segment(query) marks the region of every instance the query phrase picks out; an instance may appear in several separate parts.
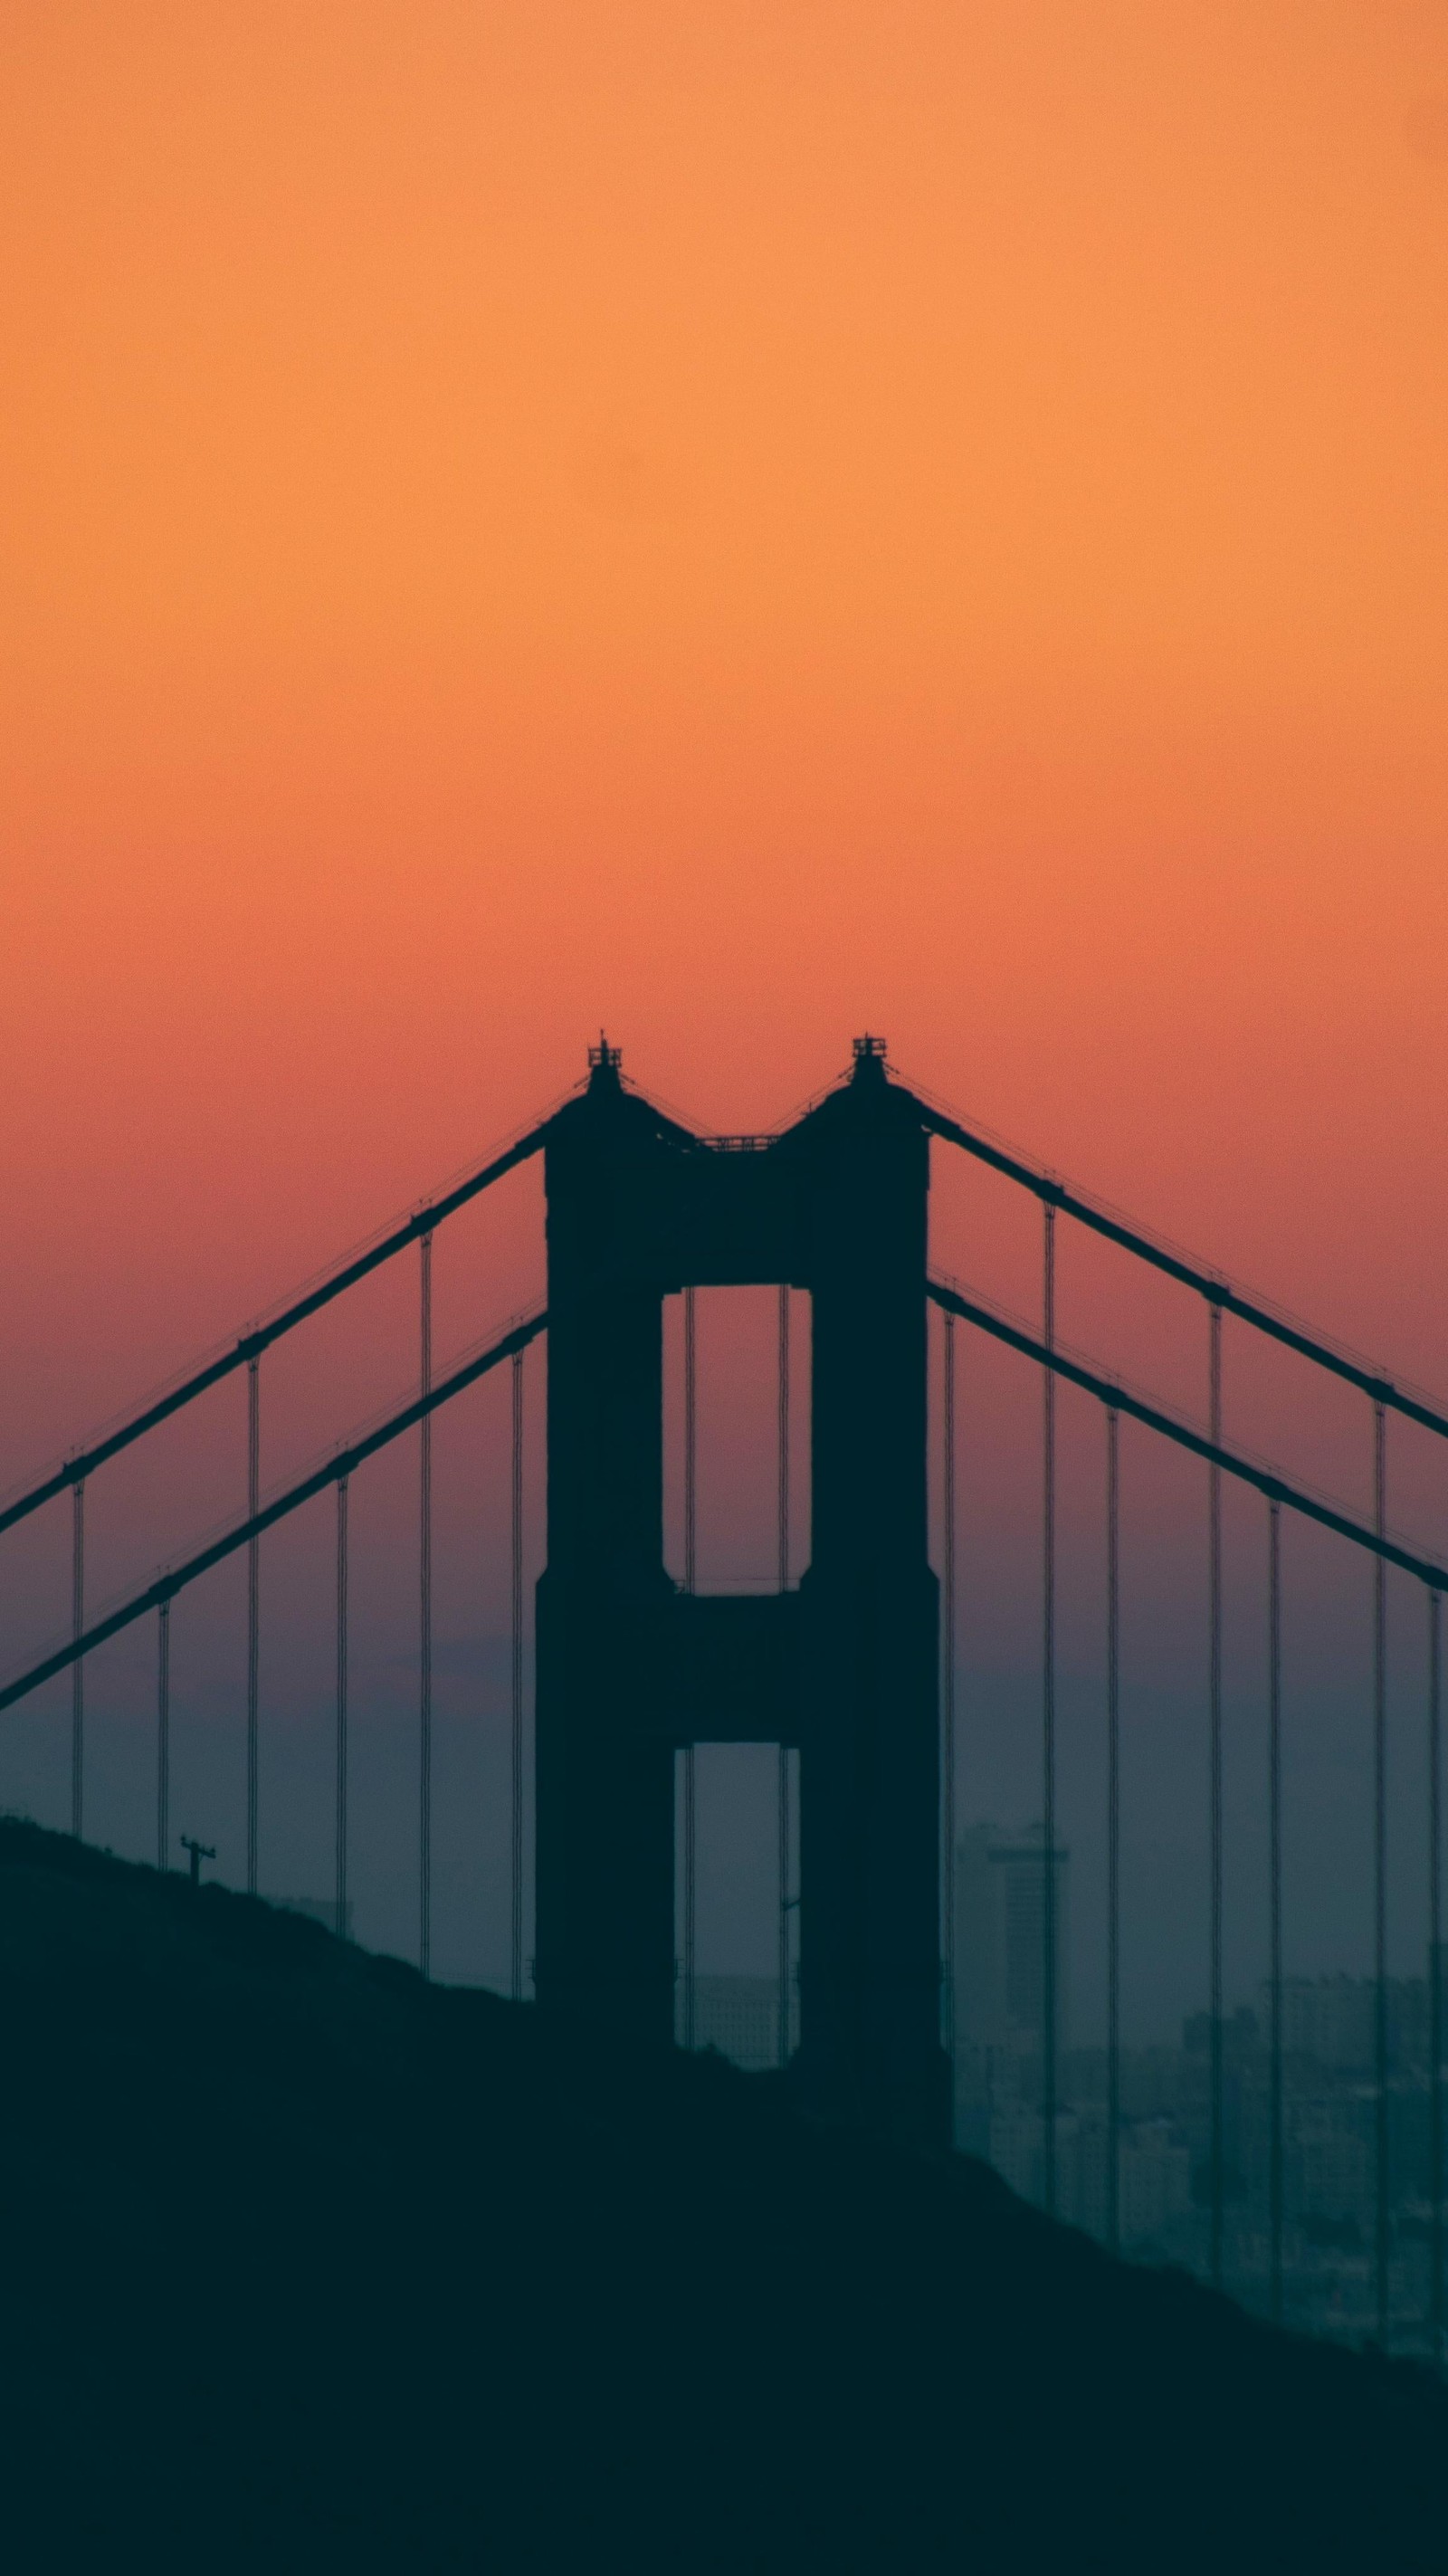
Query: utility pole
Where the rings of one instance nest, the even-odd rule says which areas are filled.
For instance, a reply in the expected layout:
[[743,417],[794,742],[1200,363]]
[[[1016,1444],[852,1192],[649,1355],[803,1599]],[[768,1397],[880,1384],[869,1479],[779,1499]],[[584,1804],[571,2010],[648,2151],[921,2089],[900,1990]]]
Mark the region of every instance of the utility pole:
[[216,1857],[215,1847],[202,1845],[198,1840],[182,1835],[180,1839],[181,1847],[187,1851],[190,1857],[190,1882],[193,1888],[200,1885],[200,1864],[203,1859]]

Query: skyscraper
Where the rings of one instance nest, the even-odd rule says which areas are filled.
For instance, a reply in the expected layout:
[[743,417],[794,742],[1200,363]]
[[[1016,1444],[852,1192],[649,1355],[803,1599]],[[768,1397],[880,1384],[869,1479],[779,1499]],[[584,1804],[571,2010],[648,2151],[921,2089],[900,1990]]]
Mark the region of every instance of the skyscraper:
[[[1040,2052],[1044,2022],[1047,1863],[1040,1824],[1010,1838],[984,1822],[968,1830],[957,1843],[955,1992],[957,2037],[968,2046],[1032,2057]],[[1070,2045],[1067,1983],[1069,1850],[1057,1843],[1051,1862],[1054,1884],[1055,2019],[1058,2050]]]

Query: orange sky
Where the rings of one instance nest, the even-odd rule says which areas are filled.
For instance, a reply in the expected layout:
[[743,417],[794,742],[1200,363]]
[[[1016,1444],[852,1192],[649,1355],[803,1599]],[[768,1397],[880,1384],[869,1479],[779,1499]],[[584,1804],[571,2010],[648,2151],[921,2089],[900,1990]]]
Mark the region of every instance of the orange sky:
[[1411,1375],[1447,1385],[1443,1000],[1448,644],[1448,14],[1388,0],[870,0],[574,0],[10,0],[0,23],[0,868],[5,1482],[564,1088],[601,1020],[644,1085],[725,1128],[767,1121],[840,1067],[857,1028],[883,1028],[902,1070]]

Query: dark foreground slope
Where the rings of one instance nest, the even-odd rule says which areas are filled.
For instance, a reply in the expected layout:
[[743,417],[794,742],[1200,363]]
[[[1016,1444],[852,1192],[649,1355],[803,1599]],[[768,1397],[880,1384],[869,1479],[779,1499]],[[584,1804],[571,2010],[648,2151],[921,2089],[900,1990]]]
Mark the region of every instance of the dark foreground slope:
[[199,1892],[14,1823],[0,1825],[0,1945],[4,2070],[0,2187],[5,2233],[0,2516],[10,2565],[337,2569],[932,2569],[938,2567],[1441,2569],[1448,2415],[1422,2375],[1278,2338],[1181,2279],[1124,2270],[1024,2209],[979,2165],[918,2163],[796,2119],[777,2088],[705,2059],[608,2060],[581,2039],[483,1995],[425,1988],[410,1970],[342,1947],[316,1926],[210,1887]]

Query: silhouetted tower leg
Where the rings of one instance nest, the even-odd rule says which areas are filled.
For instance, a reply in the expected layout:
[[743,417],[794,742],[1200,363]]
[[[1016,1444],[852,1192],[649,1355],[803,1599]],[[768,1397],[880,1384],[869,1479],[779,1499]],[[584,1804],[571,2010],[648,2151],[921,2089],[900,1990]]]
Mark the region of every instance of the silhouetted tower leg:
[[672,2040],[674,1971],[674,1747],[663,1731],[650,1730],[649,1629],[672,1590],[662,1566],[662,1294],[638,1263],[639,1200],[655,1132],[652,1112],[623,1092],[613,1051],[601,1046],[586,1096],[557,1122],[546,1152],[549,1269],[548,1458],[548,1561],[537,1591],[537,1775],[536,1988],[539,2000],[666,2046]]
[[803,1746],[801,1756],[801,2085],[821,2109],[858,2115],[919,2143],[949,2144],[948,2065],[940,2043],[938,1589],[927,1555],[927,1352],[925,1296],[928,1147],[914,1102],[888,1084],[879,1041],[858,1042],[854,1078],[812,1120],[810,1280],[813,1296],[813,1487],[811,1567],[805,1577]]

